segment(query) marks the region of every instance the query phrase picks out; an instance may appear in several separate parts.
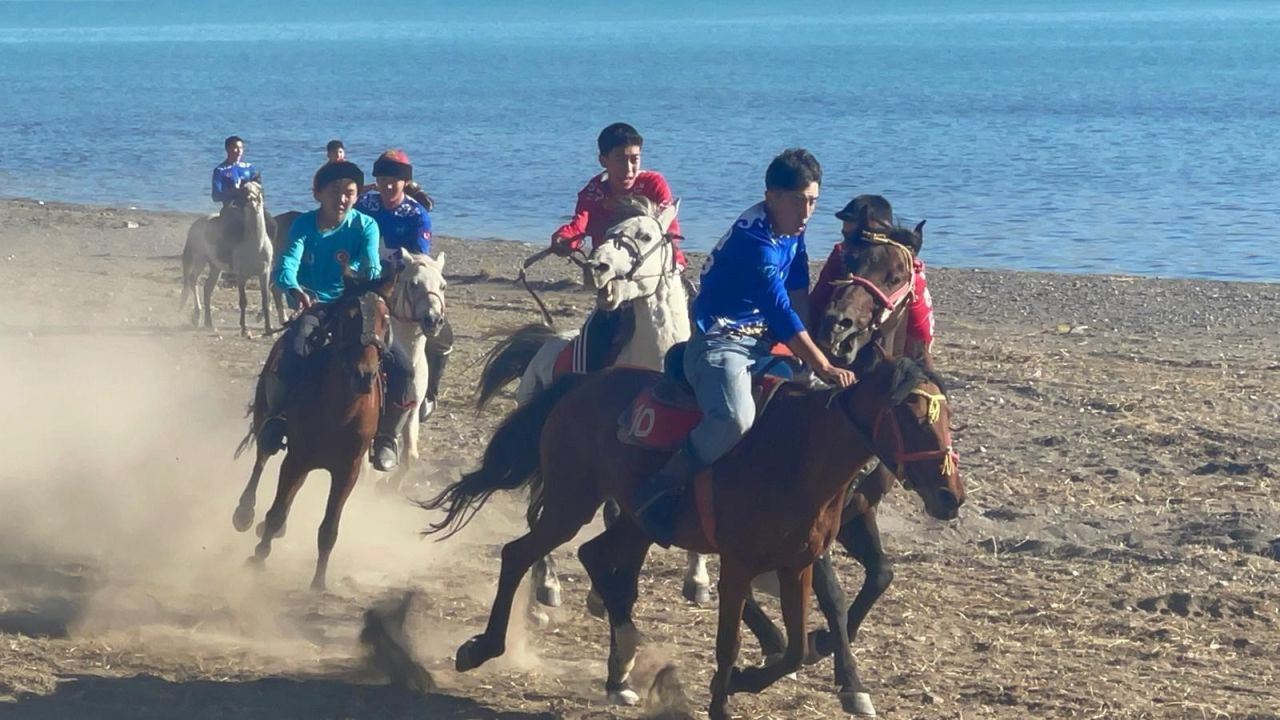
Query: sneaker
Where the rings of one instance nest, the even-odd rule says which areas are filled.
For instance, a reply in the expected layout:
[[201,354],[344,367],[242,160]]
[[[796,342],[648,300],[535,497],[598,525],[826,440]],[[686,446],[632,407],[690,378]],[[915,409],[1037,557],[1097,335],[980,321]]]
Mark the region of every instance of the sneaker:
[[390,471],[398,465],[399,457],[398,443],[394,437],[380,436],[374,439],[371,461],[375,469],[384,472]]
[[418,420],[420,423],[425,422],[434,412],[436,405],[435,400],[424,400],[419,407]]

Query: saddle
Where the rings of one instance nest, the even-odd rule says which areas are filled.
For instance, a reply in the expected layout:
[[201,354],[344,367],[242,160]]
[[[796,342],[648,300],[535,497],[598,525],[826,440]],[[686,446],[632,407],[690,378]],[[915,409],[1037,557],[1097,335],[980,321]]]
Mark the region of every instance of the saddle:
[[[663,452],[674,452],[685,443],[690,432],[704,417],[683,370],[685,343],[679,343],[671,348],[665,358],[663,375],[653,380],[642,389],[618,420],[618,438],[621,443]],[[781,386],[795,376],[786,355],[775,354],[774,358],[753,374],[752,393],[758,419]]]

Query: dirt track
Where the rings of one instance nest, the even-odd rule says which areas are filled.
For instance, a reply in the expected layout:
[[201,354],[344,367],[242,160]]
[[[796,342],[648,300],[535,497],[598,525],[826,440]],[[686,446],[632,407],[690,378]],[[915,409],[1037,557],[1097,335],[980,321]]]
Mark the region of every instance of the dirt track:
[[[261,577],[241,567],[254,538],[233,532],[229,519],[250,463],[231,461],[251,383],[268,341],[238,337],[233,290],[217,293],[216,331],[192,330],[178,309],[178,257],[189,216],[13,202],[0,202],[0,397],[5,398],[0,491],[0,718],[549,718],[644,717],[653,707],[617,711],[601,704],[608,630],[583,612],[584,577],[565,548],[566,602],[548,630],[515,628],[508,656],[466,676],[452,672],[452,649],[482,627],[496,576],[498,547],[520,526],[516,499],[492,504],[464,534],[444,544],[418,540],[426,513],[363,482],[349,505],[330,572],[331,593],[307,593],[324,482],[313,476]],[[1280,286],[935,269],[929,274],[939,311],[937,361],[948,377],[962,430],[957,436],[970,494],[959,523],[927,521],[915,498],[897,489],[887,501],[881,522],[898,577],[856,641],[856,657],[884,718],[1280,718],[1280,295]],[[510,399],[478,418],[468,407],[488,333],[537,319],[532,304],[510,281],[529,245],[440,240],[448,259],[450,313],[459,337],[441,410],[425,429],[428,458],[413,474],[420,495],[469,467]],[[713,662],[714,609],[687,607],[679,596],[680,553],[654,552],[636,616],[646,639],[636,677],[645,686],[659,667],[674,661],[695,708],[702,709]],[[365,668],[356,639],[365,607],[409,587],[424,592],[408,628],[440,691],[426,697],[387,687]],[[839,714],[826,662],[757,696],[737,696],[734,707],[743,717],[831,717]],[[591,301],[553,261],[537,271],[560,323],[576,324]],[[861,572],[843,557],[839,566],[851,587]],[[745,642],[743,662],[759,661],[753,643]]]

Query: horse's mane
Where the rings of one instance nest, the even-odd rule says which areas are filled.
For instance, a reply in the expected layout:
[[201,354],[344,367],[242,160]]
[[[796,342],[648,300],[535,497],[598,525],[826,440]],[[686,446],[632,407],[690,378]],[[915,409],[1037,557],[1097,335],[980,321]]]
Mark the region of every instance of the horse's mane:
[[[889,387],[890,404],[895,405],[904,402],[910,393],[926,381],[930,382],[937,386],[943,394],[947,394],[945,383],[939,374],[926,368],[913,358],[903,357],[887,362],[893,364],[893,375]],[[881,363],[876,363],[871,367],[875,368]]]
[[610,201],[611,216],[613,223],[619,223],[625,220],[637,217],[649,217],[656,220],[662,208],[648,198],[640,195],[628,193],[617,196]]

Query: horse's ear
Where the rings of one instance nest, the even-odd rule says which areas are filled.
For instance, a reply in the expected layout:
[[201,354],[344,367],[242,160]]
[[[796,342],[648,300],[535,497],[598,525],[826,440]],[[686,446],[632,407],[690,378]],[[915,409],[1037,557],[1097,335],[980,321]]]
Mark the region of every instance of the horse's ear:
[[913,231],[917,238],[917,245],[916,252],[918,253],[923,244],[924,234],[924,228],[927,220],[921,220],[915,227]]
[[675,198],[671,203],[662,207],[657,217],[657,221],[663,232],[666,233],[677,216],[680,203],[680,198]]
[[439,268],[439,269],[443,270],[445,264],[446,254],[442,251],[437,254],[438,255],[434,258]]

